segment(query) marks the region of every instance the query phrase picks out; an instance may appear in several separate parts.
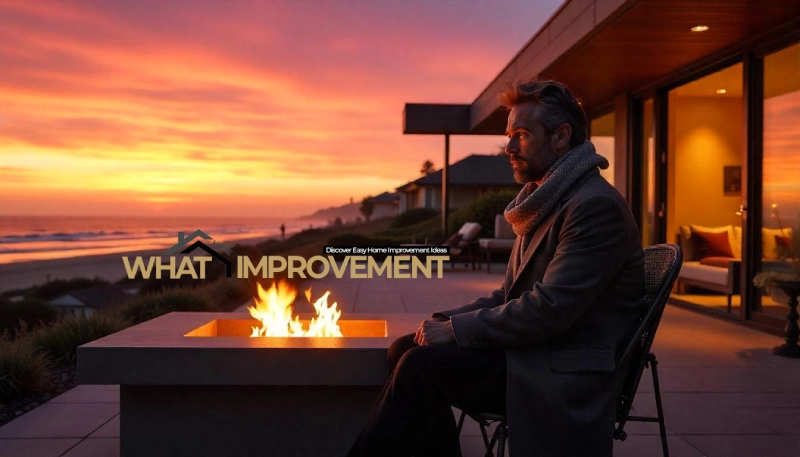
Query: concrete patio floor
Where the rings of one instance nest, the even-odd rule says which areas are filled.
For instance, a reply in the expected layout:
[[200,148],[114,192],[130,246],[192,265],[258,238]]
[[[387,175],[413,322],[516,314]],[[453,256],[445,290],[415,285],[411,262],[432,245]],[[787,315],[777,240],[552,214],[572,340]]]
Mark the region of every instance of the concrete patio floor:
[[[668,305],[653,348],[659,360],[659,371],[671,455],[675,457],[750,457],[755,456],[800,457],[800,361],[773,356],[770,348],[783,342],[780,338]],[[83,385],[69,391],[0,428],[0,457],[118,457],[119,417],[119,390],[117,386],[93,386]],[[337,279],[331,277],[310,282],[315,297],[328,288],[344,312],[427,312],[463,304],[501,284],[503,265],[493,265],[493,272],[446,269],[442,279]],[[657,424],[631,423],[626,428],[630,437],[624,442],[615,442],[615,456],[661,456]],[[464,457],[483,456],[483,445],[476,424],[468,423],[462,436]],[[655,407],[649,374],[647,370],[634,405],[636,414],[653,414]]]

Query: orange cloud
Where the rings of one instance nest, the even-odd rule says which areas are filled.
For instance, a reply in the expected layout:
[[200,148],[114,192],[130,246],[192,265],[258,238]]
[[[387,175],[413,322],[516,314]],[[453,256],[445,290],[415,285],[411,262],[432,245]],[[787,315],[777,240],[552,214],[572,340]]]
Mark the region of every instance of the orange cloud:
[[[346,7],[326,2],[192,2],[192,7],[172,2],[8,2],[0,4],[0,57],[4,71],[0,73],[0,190],[11,197],[0,201],[0,213],[141,214],[168,209],[176,213],[193,214],[201,200],[222,216],[255,208],[281,208],[289,217],[391,189],[417,177],[420,164],[428,158],[441,167],[443,137],[402,136],[401,113],[405,102],[471,102],[539,26],[521,12],[529,11],[544,22],[561,0],[549,0],[543,8],[516,0],[500,5],[477,4],[468,9],[454,3],[360,3]],[[501,138],[462,137],[452,140],[451,162],[473,153],[495,153]]]

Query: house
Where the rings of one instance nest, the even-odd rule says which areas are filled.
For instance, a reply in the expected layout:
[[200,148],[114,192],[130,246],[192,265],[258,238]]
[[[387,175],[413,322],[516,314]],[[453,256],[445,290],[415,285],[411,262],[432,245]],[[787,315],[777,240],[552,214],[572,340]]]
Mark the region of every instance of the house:
[[[514,180],[513,171],[508,158],[505,154],[485,155],[473,154],[449,166],[448,175],[448,181],[449,203],[450,209],[458,209],[487,193],[503,190],[511,190],[518,192],[522,187]],[[399,204],[401,213],[414,208],[423,208],[441,209],[442,170],[438,170],[397,188],[397,193],[401,195]]]
[[383,193],[374,197],[366,199],[374,205],[373,212],[370,218],[375,219],[385,217],[392,217],[399,214],[400,195],[396,193],[383,192]]
[[[561,80],[577,96],[589,119],[588,133],[591,140],[612,165],[605,177],[626,197],[638,223],[644,246],[660,243],[676,243],[678,235],[687,228],[694,233],[728,233],[730,248],[721,252],[730,264],[738,264],[736,270],[697,267],[705,275],[718,274],[718,278],[704,282],[726,281],[724,272],[733,274],[740,289],[732,288],[732,308],[729,314],[725,293],[672,293],[672,303],[757,327],[781,330],[786,324],[786,305],[753,284],[754,275],[781,260],[774,246],[800,228],[800,171],[798,126],[800,122],[800,2],[796,0],[659,1],[639,0],[567,0],[509,61],[497,70],[484,89],[460,103],[406,103],[402,127],[405,134],[442,135],[445,140],[444,157],[448,157],[450,135],[500,135],[505,131],[508,113],[496,96],[507,84],[537,78]],[[403,187],[410,199],[407,205],[437,204],[437,193],[428,197],[419,184],[411,183]],[[685,262],[702,263],[703,259],[684,258]]]
[[96,312],[124,301],[129,297],[129,293],[119,285],[113,284],[105,284],[88,288],[73,290],[48,302],[57,309],[66,314],[91,316]]

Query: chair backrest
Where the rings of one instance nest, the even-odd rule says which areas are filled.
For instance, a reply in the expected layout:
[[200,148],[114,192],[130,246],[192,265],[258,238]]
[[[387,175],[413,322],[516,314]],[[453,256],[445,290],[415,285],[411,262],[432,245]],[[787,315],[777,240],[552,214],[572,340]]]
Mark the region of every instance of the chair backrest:
[[626,418],[630,411],[655,335],[672,288],[683,262],[683,252],[679,246],[672,244],[661,244],[644,248],[645,289],[645,301],[647,305],[645,315],[639,320],[640,324],[623,354],[620,365],[624,370],[627,366],[627,372],[621,387],[617,409],[617,421]]
[[481,225],[475,222],[467,222],[459,229],[458,234],[462,235],[458,243],[458,247],[462,248],[470,244],[475,238],[479,233],[481,229]]
[[495,225],[494,238],[499,239],[515,239],[516,235],[513,230],[513,228],[509,222],[508,222],[503,214],[497,214],[495,218]]

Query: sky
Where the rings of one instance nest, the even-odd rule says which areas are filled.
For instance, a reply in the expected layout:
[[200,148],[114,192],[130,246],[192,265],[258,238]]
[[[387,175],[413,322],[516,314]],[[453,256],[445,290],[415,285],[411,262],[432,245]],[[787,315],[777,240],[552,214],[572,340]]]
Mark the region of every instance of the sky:
[[[0,211],[0,215],[51,215],[296,217],[394,189],[420,176],[420,165],[429,158],[438,170],[443,164],[444,136],[402,135],[402,112],[405,103],[471,103],[556,10],[562,0],[443,0],[225,1],[81,0],[76,2],[0,0]],[[501,136],[451,136],[451,163],[474,153],[497,153],[506,140]]]

